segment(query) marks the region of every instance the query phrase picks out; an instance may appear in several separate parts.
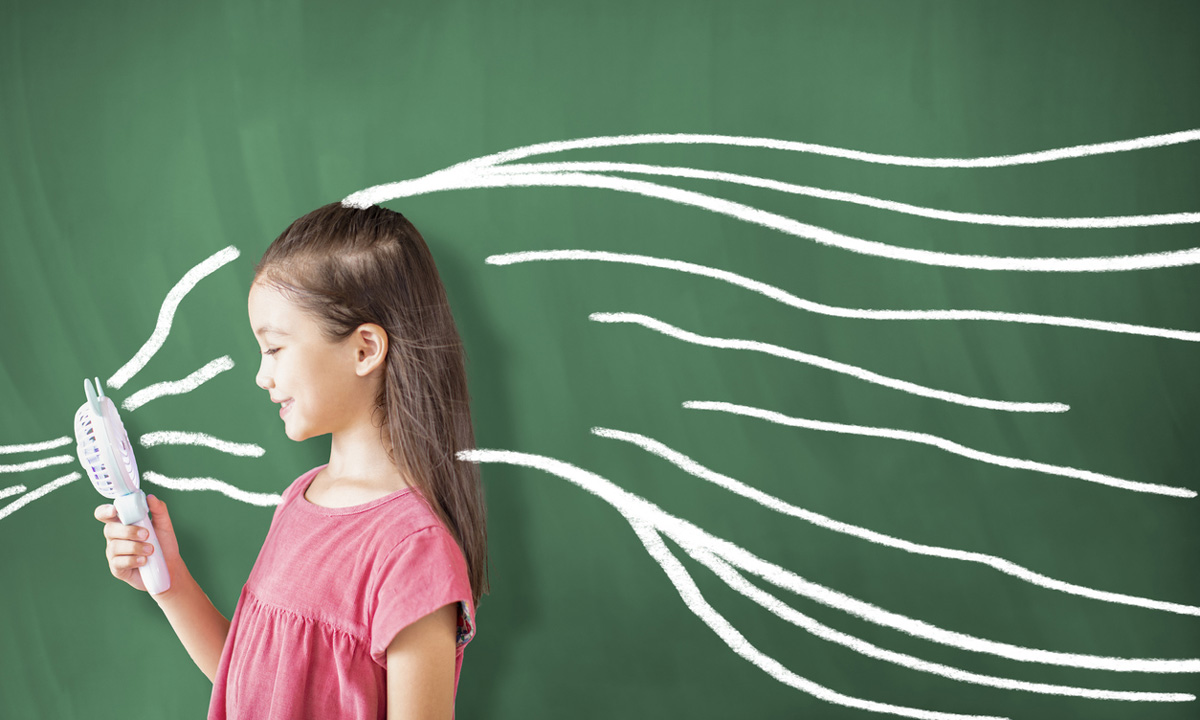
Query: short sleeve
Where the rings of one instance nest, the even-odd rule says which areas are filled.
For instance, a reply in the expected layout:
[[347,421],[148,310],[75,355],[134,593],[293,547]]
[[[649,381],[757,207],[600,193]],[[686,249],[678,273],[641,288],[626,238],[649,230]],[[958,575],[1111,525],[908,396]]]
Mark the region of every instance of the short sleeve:
[[398,633],[413,622],[448,604],[458,603],[456,649],[465,646],[475,635],[475,624],[469,575],[463,554],[450,533],[442,526],[431,526],[411,533],[388,554],[378,569],[374,589],[374,605],[370,620],[370,654],[375,662],[386,668],[387,649]]

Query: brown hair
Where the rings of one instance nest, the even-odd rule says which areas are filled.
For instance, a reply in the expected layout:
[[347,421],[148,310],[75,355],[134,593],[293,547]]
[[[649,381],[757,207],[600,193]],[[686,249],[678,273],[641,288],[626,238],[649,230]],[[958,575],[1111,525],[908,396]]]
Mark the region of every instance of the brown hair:
[[330,343],[345,340],[363,323],[376,323],[387,332],[386,368],[373,411],[384,413],[380,439],[387,432],[389,456],[453,535],[465,557],[475,606],[488,590],[486,511],[478,464],[455,459],[456,451],[474,448],[464,351],[434,259],[418,230],[400,213],[377,206],[363,208],[347,207],[338,202],[321,207],[294,221],[267,249],[254,270],[254,282],[279,289],[315,320]]

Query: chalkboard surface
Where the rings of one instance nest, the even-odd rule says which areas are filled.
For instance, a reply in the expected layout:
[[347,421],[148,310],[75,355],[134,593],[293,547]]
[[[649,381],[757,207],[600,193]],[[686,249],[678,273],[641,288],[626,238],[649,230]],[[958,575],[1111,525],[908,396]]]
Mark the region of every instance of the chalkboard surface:
[[479,718],[1193,718],[1200,712],[1200,584],[1196,570],[1200,401],[1200,94],[1200,11],[1190,3],[677,2],[63,3],[15,1],[0,10],[0,308],[0,716],[18,718],[201,718],[211,691],[152,600],[109,576],[93,490],[76,461],[71,421],[91,376],[122,406],[146,487],[168,503],[190,571],[228,617],[269,527],[272,496],[329,456],[328,436],[294,444],[254,377],[260,361],[245,309],[252,267],[270,241],[300,214],[354,194],[405,213],[423,233],[437,260],[466,348],[478,448],[461,460],[480,462],[488,503],[492,593],[483,599],[457,693],[457,717]]

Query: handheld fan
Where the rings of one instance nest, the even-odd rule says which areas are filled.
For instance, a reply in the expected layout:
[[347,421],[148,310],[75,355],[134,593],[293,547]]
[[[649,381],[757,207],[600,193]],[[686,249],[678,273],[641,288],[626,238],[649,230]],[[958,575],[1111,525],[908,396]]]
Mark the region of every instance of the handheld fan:
[[154,550],[145,564],[138,569],[144,585],[151,594],[159,594],[170,588],[170,579],[157,536],[151,522],[144,492],[140,490],[140,478],[127,433],[114,404],[104,393],[97,377],[94,390],[90,380],[84,379],[84,388],[87,400],[75,414],[75,431],[78,457],[96,489],[105,497],[112,499],[121,522],[127,525],[136,525],[146,529]]

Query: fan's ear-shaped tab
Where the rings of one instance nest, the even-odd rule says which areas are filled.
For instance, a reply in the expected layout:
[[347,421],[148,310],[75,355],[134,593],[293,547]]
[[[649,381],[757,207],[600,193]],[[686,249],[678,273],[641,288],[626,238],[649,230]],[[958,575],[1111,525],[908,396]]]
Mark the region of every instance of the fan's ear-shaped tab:
[[96,405],[97,396],[94,390],[90,379],[84,378],[84,388],[85,394],[89,403],[94,409]]

